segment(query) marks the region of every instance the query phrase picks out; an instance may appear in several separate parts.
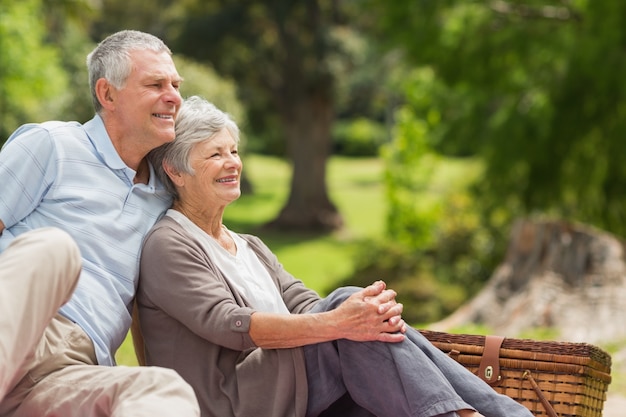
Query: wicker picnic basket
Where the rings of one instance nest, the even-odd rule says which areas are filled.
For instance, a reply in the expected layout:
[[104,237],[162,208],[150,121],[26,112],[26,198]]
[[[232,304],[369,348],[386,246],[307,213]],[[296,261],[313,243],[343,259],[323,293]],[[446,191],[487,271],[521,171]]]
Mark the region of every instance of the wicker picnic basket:
[[473,335],[453,334],[425,330],[421,333],[438,348],[452,357],[466,368],[480,377],[493,387],[497,392],[507,395],[527,407],[535,416],[562,417],[601,417],[608,387],[610,380],[611,356],[598,347],[584,343],[555,342]]

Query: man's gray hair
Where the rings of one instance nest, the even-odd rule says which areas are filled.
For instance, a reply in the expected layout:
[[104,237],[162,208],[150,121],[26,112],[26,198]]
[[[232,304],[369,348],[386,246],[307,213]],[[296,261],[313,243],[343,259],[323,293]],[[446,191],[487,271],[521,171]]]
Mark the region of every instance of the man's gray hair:
[[189,156],[194,146],[199,143],[210,141],[225,128],[239,144],[240,131],[236,123],[229,114],[222,111],[206,100],[198,96],[191,96],[183,101],[176,118],[175,137],[174,141],[162,145],[150,152],[148,156],[155,170],[158,177],[175,199],[179,197],[174,185],[163,168],[163,161],[179,172],[193,175],[194,171],[190,163]]
[[104,39],[87,57],[87,65],[89,76],[89,82],[94,108],[97,113],[101,112],[102,107],[96,95],[95,87],[98,79],[104,78],[117,89],[123,88],[132,69],[132,65],[130,53],[137,50],[150,50],[156,52],[165,52],[172,56],[171,49],[160,39],[153,35],[135,30],[124,30],[115,33]]

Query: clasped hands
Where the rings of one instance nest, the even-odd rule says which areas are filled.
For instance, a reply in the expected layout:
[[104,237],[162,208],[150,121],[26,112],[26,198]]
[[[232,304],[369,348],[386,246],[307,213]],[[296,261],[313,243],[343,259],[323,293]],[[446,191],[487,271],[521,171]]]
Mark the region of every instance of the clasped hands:
[[345,334],[344,338],[357,341],[400,342],[404,340],[407,326],[401,316],[404,306],[396,301],[397,292],[386,288],[385,281],[377,281],[372,284],[353,294],[344,301],[335,311],[340,317],[339,322],[343,323]]

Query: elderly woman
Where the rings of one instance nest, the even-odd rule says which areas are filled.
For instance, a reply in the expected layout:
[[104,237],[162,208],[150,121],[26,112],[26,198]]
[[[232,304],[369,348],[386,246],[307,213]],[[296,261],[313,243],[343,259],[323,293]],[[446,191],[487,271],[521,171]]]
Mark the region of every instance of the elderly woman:
[[364,289],[342,287],[323,299],[285,271],[271,251],[257,237],[231,232],[222,222],[224,209],[240,196],[241,161],[238,154],[239,129],[229,116],[201,98],[191,97],[184,102],[177,117],[175,141],[153,151],[151,156],[161,178],[175,196],[173,206],[146,237],[142,253],[140,283],[137,298],[147,364],[173,368],[194,387],[204,417],[311,417],[329,413],[328,409],[342,405],[341,415],[415,417],[445,416],[532,417],[529,411],[508,397],[500,395],[474,375],[432,346],[418,331],[407,327],[401,318],[402,305],[395,302],[395,293],[379,281]]

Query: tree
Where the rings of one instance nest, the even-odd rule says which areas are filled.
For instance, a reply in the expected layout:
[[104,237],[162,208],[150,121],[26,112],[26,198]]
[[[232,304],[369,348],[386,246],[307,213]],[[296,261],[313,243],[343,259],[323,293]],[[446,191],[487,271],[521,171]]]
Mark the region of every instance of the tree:
[[[588,1],[513,0],[506,1],[431,0],[364,0],[370,15],[377,17],[370,22],[376,33],[373,38],[383,51],[394,51],[405,59],[402,76],[396,78],[395,89],[401,96],[394,110],[393,141],[385,151],[389,211],[387,239],[377,241],[375,250],[366,251],[354,277],[394,276],[392,286],[415,298],[405,302],[407,316],[429,322],[455,305],[445,298],[457,288],[466,292],[462,296],[472,296],[504,256],[507,232],[515,219],[521,217],[548,216],[593,224],[617,234],[626,235],[625,199],[623,191],[626,173],[622,159],[622,138],[626,132],[624,113],[626,81],[623,76],[626,54],[626,3],[607,0]],[[466,178],[473,186],[464,192],[446,190],[444,198],[429,199],[425,192],[432,183],[439,184],[439,166],[449,164],[452,157],[472,166]],[[425,300],[438,305],[427,309]]]
[[89,36],[89,30],[94,20],[97,16],[98,11],[90,0],[42,0],[47,35],[46,40],[57,49],[65,72],[69,77],[69,85],[64,94],[63,105],[58,105],[54,108],[56,113],[55,117],[64,120],[73,120],[84,122],[92,118],[94,114],[94,110],[89,85],[86,64],[86,56],[95,47],[95,43]]
[[326,164],[331,148],[331,129],[335,114],[333,65],[341,61],[340,46],[335,31],[342,18],[336,2],[315,0],[297,1],[252,2],[240,1],[198,1],[187,7],[185,17],[178,25],[180,32],[175,41],[176,50],[203,61],[212,63],[220,73],[232,76],[239,86],[242,100],[253,109],[250,122],[254,123],[254,109],[274,109],[278,119],[279,136],[284,138],[293,170],[289,198],[276,219],[268,225],[279,229],[330,230],[341,227],[342,219],[337,207],[330,200],[326,184]]
[[94,40],[99,41],[103,39],[107,36],[122,29],[132,29],[145,31],[165,40],[168,39],[168,26],[171,19],[173,10],[171,6],[175,3],[183,3],[172,0],[109,0],[98,2],[98,15],[90,28],[90,35]]
[[404,109],[427,128],[428,142],[435,151],[445,155],[479,156],[485,165],[485,173],[478,183],[477,196],[487,222],[538,213],[590,223],[626,237],[626,199],[622,190],[626,181],[626,165],[622,162],[623,137],[626,132],[626,80],[623,76],[626,65],[626,3],[606,0],[459,1],[406,0],[390,2],[369,1],[370,7],[379,17],[381,32],[378,38],[386,41],[389,48],[400,48],[414,65],[433,73],[432,82],[424,83],[415,78],[409,79]]

